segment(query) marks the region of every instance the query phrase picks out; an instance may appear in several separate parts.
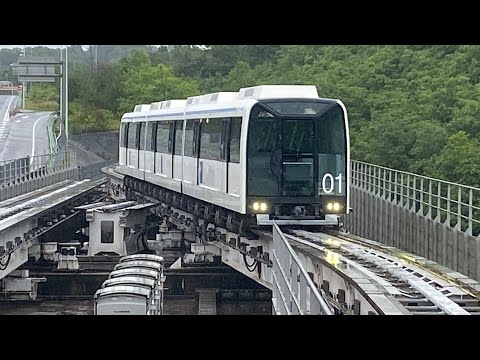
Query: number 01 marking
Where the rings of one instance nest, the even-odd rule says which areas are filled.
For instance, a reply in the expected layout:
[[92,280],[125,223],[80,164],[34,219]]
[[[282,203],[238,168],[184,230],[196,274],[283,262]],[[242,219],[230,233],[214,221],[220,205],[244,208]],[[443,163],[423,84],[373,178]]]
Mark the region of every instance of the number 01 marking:
[[[331,194],[334,190],[334,179],[332,174],[328,173],[326,173],[323,177],[322,181],[322,185],[323,191],[327,194]],[[342,194],[342,189],[341,185],[342,179],[342,174],[340,173],[336,178],[335,176],[335,180],[338,180],[338,192]],[[330,186],[331,187],[327,188],[326,182],[327,184],[327,178],[330,182]]]

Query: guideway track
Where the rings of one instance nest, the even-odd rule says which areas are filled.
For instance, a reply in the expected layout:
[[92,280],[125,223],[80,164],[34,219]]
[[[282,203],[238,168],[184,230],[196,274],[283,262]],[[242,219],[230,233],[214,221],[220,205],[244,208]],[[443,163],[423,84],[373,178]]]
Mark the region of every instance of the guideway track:
[[39,245],[39,237],[55,227],[69,220],[76,215],[74,208],[79,201],[93,201],[102,197],[104,193],[100,191],[100,187],[106,182],[106,178],[95,181],[86,180],[61,183],[51,188],[39,190],[34,194],[23,195],[21,198],[11,199],[0,204],[0,279],[2,279],[27,261],[29,256],[30,247]]
[[[368,279],[392,298],[396,304],[401,304],[403,314],[435,315],[440,314],[467,315],[471,314],[480,315],[480,304],[478,295],[454,283],[440,274],[433,273],[430,269],[412,264],[412,261],[404,260],[394,248],[390,248],[390,255],[380,246],[373,248],[374,244],[356,239],[350,239],[347,235],[316,233],[303,230],[284,230],[289,233],[285,235],[290,242],[293,248],[305,250],[309,248],[326,253],[330,260],[335,259],[335,265],[339,270],[354,268],[361,270]],[[337,302],[332,293],[329,301]],[[402,252],[405,256],[409,256]]]
[[31,201],[34,200],[42,199],[45,195],[50,194],[56,191],[74,183],[74,180],[66,180],[61,182],[32,192],[0,202],[0,220],[2,220],[17,213],[21,211],[32,207]]
[[[480,285],[475,281],[432,262],[394,248],[339,232],[319,233],[282,226],[285,236],[301,259],[306,270],[316,283],[328,295],[336,313],[349,314],[429,314],[480,314],[479,290]],[[258,245],[271,254],[274,234],[266,229],[252,229],[253,239],[244,236],[235,229],[227,229],[214,221],[214,217],[204,217],[202,213],[192,214],[196,209],[183,208],[179,205],[184,201],[176,201],[165,193],[155,197],[157,188],[138,187],[130,193],[136,198],[142,198],[144,193],[152,193],[154,199],[171,209],[172,214],[178,209],[203,219],[204,223],[214,225],[213,237],[205,236],[205,241],[219,247],[222,253],[222,261],[242,271],[245,265],[241,261],[235,262],[235,250],[247,257],[253,257],[255,252],[249,252],[249,247],[254,250]],[[266,275],[272,267],[270,261],[265,261],[263,274],[246,274],[268,288],[271,281]],[[223,259],[224,252],[227,257]]]

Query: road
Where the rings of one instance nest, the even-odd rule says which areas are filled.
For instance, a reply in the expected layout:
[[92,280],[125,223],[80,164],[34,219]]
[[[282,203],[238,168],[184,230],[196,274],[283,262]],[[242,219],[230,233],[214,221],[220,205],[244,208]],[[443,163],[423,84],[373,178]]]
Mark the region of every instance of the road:
[[48,135],[48,130],[49,112],[20,113],[16,116],[10,119],[8,117],[8,110],[15,106],[15,97],[9,96],[0,96],[0,160],[7,160],[30,156],[48,154],[50,150]]
[[0,146],[2,146],[1,139],[5,137],[8,132],[9,128],[9,111],[14,108],[17,102],[17,97],[8,95],[0,95]]

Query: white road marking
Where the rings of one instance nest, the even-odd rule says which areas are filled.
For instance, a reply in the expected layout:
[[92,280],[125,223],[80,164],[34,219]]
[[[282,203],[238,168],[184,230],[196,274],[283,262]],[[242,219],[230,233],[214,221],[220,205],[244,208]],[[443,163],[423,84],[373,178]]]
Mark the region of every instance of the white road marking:
[[35,148],[35,130],[37,125],[40,120],[44,118],[48,118],[50,116],[48,115],[46,116],[44,116],[37,119],[33,127],[32,138],[32,149],[31,156],[33,159]]
[[25,115],[20,118],[28,118],[28,115]]
[[13,96],[10,101],[6,109],[5,115],[0,127],[0,137],[3,136],[3,130],[4,130],[9,119],[9,113],[10,107],[12,103],[12,101],[16,98]]
[[12,97],[10,101],[8,106],[7,107],[3,121],[4,124],[8,119],[9,115],[9,110],[12,102],[15,98],[16,97]]
[[14,121],[17,123],[18,123],[21,121],[19,120]]

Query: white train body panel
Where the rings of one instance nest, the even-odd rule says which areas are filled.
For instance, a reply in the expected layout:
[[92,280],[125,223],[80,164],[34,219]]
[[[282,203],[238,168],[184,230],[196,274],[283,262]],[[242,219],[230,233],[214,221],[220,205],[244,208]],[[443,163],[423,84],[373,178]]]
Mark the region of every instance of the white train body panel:
[[138,169],[144,172],[146,171],[146,151],[142,150],[139,150],[139,164]]
[[144,171],[140,170],[138,165],[139,163],[139,150],[136,150],[128,148],[127,151],[127,165],[124,169],[124,170],[128,176],[129,175],[135,177],[139,179],[144,180]]
[[208,189],[220,193],[226,193],[226,185],[227,163],[223,162],[200,158],[198,161],[198,183],[199,187]]
[[151,151],[145,151],[145,177],[146,179],[148,173],[149,175],[154,173],[155,159],[155,152]]
[[183,179],[182,179],[184,186],[186,185],[187,186],[191,185],[196,186],[197,184],[197,167],[198,159],[196,158],[188,157],[184,156],[186,157],[183,157]]
[[125,147],[121,146],[119,148],[119,165],[121,165],[125,166],[126,164],[126,154],[127,152]]
[[239,199],[242,191],[242,168],[240,164],[234,163],[228,163],[228,193],[230,196]]
[[183,165],[183,157],[179,155],[174,155],[173,158],[173,179],[179,184],[182,182],[183,178],[182,163]]
[[172,154],[154,153],[154,162],[152,159],[152,164],[155,163],[155,172],[150,173],[146,172],[145,175],[145,181],[161,186],[174,191],[181,192],[181,182],[172,179]]
[[127,167],[134,168],[132,169],[137,169],[138,167],[138,150],[128,148],[127,151]]

